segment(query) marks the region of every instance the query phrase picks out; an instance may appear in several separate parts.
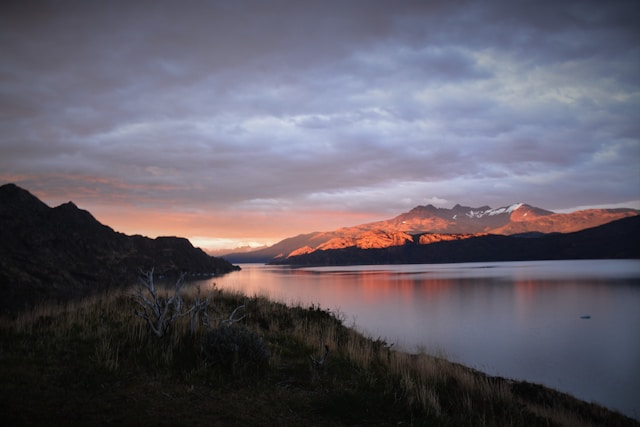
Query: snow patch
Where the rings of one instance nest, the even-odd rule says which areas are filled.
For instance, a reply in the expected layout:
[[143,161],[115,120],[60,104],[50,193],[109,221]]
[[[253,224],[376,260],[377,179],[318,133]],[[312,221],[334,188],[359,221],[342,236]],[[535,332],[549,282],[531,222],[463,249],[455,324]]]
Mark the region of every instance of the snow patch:
[[523,203],[519,203],[512,205],[508,208],[507,212],[510,213],[511,213],[516,210],[522,206],[523,206]]
[[509,206],[495,209],[491,209],[484,211],[478,211],[470,210],[466,215],[467,217],[472,218],[481,218],[485,216],[491,216],[498,215],[506,213],[512,213],[523,205],[522,203],[518,203]]
[[466,216],[470,218],[480,218],[485,215],[486,212],[484,211],[478,211],[470,210],[467,214],[466,212]]

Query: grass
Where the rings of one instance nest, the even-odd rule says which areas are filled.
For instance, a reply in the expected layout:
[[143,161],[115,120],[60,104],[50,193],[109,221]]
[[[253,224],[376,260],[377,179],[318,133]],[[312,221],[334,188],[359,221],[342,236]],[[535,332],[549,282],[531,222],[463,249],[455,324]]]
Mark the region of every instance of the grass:
[[[617,413],[538,385],[492,377],[426,353],[410,354],[392,350],[384,341],[371,339],[344,325],[343,317],[316,306],[286,306],[258,296],[250,297],[214,289],[211,300],[213,328],[244,303],[247,317],[233,327],[241,328],[243,340],[257,340],[268,349],[268,363],[257,363],[236,351],[224,364],[208,357],[202,346],[211,345],[210,334],[202,325],[192,333],[188,317],[178,319],[161,340],[151,333],[143,320],[135,316],[130,292],[106,294],[62,305],[46,305],[0,322],[0,410],[3,425],[222,425],[320,425],[541,426],[620,426],[640,424]],[[330,349],[324,365],[316,367],[311,358],[319,359],[326,344]],[[187,303],[196,296],[193,290],[184,295]]]

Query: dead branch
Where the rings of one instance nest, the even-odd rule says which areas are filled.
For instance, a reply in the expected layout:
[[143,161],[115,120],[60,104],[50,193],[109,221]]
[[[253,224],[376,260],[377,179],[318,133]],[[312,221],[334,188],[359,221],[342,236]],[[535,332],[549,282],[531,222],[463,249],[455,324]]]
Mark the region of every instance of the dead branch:
[[208,299],[201,301],[186,311],[182,311],[183,301],[179,293],[184,285],[185,273],[181,274],[176,282],[174,293],[171,297],[163,297],[159,295],[154,283],[153,274],[154,270],[153,267],[150,271],[141,273],[133,298],[138,305],[134,312],[139,317],[145,320],[154,334],[159,338],[163,337],[174,320],[190,314],[197,309],[201,310],[203,305],[208,303]]
[[198,322],[199,315],[203,315],[201,321],[205,327],[207,331],[210,330],[210,325],[208,309],[211,295],[211,292],[209,291],[204,299],[200,299],[200,287],[198,287],[198,291],[197,296],[191,308],[190,331],[194,335]]
[[229,317],[230,318],[221,321],[221,324],[226,325],[231,325],[245,318],[246,314],[238,318],[235,318],[236,313],[241,309],[245,309],[245,305],[243,304],[234,309],[234,310]]

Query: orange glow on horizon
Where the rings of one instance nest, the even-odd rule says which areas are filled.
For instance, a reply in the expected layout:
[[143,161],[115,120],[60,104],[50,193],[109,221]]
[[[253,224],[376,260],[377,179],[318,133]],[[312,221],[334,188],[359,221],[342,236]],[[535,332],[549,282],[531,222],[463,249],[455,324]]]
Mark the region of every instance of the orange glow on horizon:
[[[102,180],[92,177],[82,177],[83,185],[74,187],[74,191],[60,193],[25,187],[46,204],[52,207],[71,201],[81,209],[88,211],[101,223],[127,235],[141,235],[152,238],[160,236],[174,236],[188,238],[194,246],[207,250],[228,249],[245,246],[256,246],[271,245],[289,237],[319,231],[331,231],[342,227],[380,220],[377,216],[364,212],[318,211],[303,209],[294,211],[284,210],[267,211],[253,210],[234,210],[229,208],[207,207],[192,208],[172,200],[164,200],[161,206],[157,205],[157,200],[145,199],[136,199],[136,203],[119,195],[107,195],[95,188],[99,185],[106,185],[117,194],[124,194],[127,190],[131,190],[130,186],[111,180]],[[76,178],[55,176],[51,178],[60,180]]]

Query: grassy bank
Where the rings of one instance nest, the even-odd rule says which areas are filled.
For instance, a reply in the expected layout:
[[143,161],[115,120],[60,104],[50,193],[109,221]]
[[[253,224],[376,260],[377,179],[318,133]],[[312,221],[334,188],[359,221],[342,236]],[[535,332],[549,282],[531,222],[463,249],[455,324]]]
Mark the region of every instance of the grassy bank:
[[[178,319],[161,339],[150,333],[144,321],[134,315],[135,304],[130,293],[104,295],[61,306],[45,306],[0,323],[0,411],[3,425],[144,425],[366,425],[567,426],[640,425],[629,418],[538,385],[495,378],[427,354],[408,354],[392,350],[384,341],[370,339],[344,325],[340,317],[318,307],[290,307],[261,298],[213,291],[210,316],[213,333],[202,325],[193,330],[188,317]],[[243,303],[245,317],[233,326],[218,325]],[[196,297],[194,289],[185,296],[186,303]],[[330,351],[321,364],[326,345]]]

